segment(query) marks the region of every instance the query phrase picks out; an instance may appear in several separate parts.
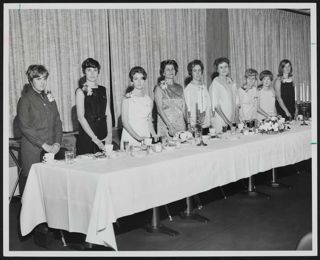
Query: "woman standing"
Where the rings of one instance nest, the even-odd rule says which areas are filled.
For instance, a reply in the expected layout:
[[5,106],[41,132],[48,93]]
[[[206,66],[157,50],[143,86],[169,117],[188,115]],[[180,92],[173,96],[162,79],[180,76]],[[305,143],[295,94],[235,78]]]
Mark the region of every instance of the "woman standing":
[[288,120],[292,120],[297,115],[297,111],[295,101],[295,91],[293,78],[292,71],[292,65],[290,61],[285,59],[280,62],[278,70],[278,77],[275,82],[276,104],[277,113]]
[[30,65],[26,73],[30,85],[27,85],[22,94],[17,106],[17,113],[19,125],[22,134],[21,145],[22,174],[20,178],[19,187],[21,195],[23,193],[27,178],[32,164],[37,163],[41,161],[40,155],[43,150],[48,153],[52,153],[57,154],[60,149],[60,145],[62,141],[62,125],[56,103],[52,95],[46,92],[46,84],[49,73],[43,65]]
[[191,81],[186,87],[184,91],[187,109],[190,114],[190,125],[195,126],[197,122],[197,111],[201,110],[205,112],[205,116],[203,122],[203,134],[207,134],[211,123],[210,119],[211,119],[212,115],[211,102],[209,94],[207,87],[203,84],[203,73],[204,67],[203,63],[199,60],[194,60],[189,63],[187,67],[188,71]]
[[82,64],[82,70],[85,76],[85,83],[81,85],[76,91],[76,107],[78,120],[80,124],[79,133],[76,145],[77,149],[77,154],[95,153],[101,150],[104,150],[103,140],[109,145],[112,141],[112,121],[110,109],[110,101],[106,92],[106,88],[97,84],[98,76],[100,72],[100,66],[99,62],[91,58],[87,58]]
[[155,100],[157,108],[158,116],[158,127],[157,131],[160,136],[174,136],[177,132],[186,130],[186,106],[184,96],[184,91],[182,86],[174,82],[174,79],[178,71],[178,65],[175,60],[163,60],[160,65],[160,76],[159,81],[155,89]]
[[149,96],[145,92],[145,81],[147,77],[147,73],[145,71],[142,67],[136,66],[131,69],[129,73],[129,77],[131,81],[131,86],[128,87],[127,92],[124,99],[122,103],[122,117],[123,129],[121,139],[121,149],[125,148],[124,147],[123,143],[128,141],[130,145],[141,145],[141,141],[151,136],[157,140],[157,135],[153,127],[152,120],[152,114],[153,102]]
[[209,94],[211,99],[212,107],[216,112],[213,121],[213,125],[217,132],[221,132],[223,126],[232,126],[232,123],[239,121],[238,116],[237,103],[238,105],[237,90],[236,86],[233,82],[229,75],[230,61],[226,58],[222,57],[214,60],[214,66],[218,76],[214,78],[209,89]]

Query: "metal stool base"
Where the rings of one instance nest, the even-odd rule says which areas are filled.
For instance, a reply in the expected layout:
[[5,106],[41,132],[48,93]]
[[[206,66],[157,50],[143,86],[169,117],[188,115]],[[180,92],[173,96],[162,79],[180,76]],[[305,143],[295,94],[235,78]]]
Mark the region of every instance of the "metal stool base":
[[210,221],[209,219],[197,213],[193,213],[181,212],[180,215],[181,218],[185,220],[192,220],[206,223]]
[[172,236],[178,236],[179,234],[180,233],[176,231],[165,226],[161,224],[160,224],[156,226],[152,226],[151,224],[147,224],[146,227],[146,231],[150,233],[160,233]]
[[279,182],[275,182],[271,181],[269,184],[270,187],[275,188],[283,188],[292,189],[292,186]]
[[242,192],[243,195],[247,195],[247,196],[255,198],[262,197],[269,199],[270,199],[271,196],[265,193],[257,191],[256,190],[252,191],[247,190]]

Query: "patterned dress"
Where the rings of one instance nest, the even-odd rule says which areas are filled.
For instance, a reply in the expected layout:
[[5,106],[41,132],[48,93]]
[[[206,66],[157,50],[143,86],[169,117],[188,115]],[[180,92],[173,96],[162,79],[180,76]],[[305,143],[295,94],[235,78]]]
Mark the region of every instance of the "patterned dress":
[[[171,124],[173,125],[175,132],[183,131],[186,130],[186,123],[184,117],[186,107],[185,106],[184,91],[182,86],[176,83],[172,85],[168,85],[164,88],[159,86],[155,86],[160,90],[162,94],[162,98],[159,105],[157,103],[158,108],[160,106],[162,110],[167,117]],[[158,113],[158,117],[157,132],[162,136],[167,136],[169,135],[167,126]]]

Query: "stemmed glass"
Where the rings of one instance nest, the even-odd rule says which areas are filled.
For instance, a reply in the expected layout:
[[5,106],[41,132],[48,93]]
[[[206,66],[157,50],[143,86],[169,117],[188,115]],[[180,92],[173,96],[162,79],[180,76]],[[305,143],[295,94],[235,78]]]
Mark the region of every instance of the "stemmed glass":
[[305,122],[306,118],[306,112],[308,108],[307,102],[301,102],[300,105],[303,116],[303,123],[302,121],[301,125],[309,125]]
[[202,135],[202,131],[205,118],[206,113],[205,111],[201,112],[198,109],[197,113],[196,122],[196,128],[198,132],[199,130],[200,134],[200,143],[196,145],[199,146],[208,146],[206,145],[208,144],[204,143]]

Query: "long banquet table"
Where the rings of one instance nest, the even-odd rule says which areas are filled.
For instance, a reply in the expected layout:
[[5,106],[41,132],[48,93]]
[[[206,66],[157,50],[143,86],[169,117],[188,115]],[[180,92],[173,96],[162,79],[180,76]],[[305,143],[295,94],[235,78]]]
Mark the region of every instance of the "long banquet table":
[[109,246],[117,250],[117,246],[113,228],[113,224],[119,218],[185,198],[201,192],[239,180],[270,169],[287,165],[311,158],[311,127],[293,124],[291,130],[275,135],[260,134],[249,136],[239,135],[240,139],[228,138],[204,140],[209,146],[181,145],[180,149],[158,153],[153,153],[143,158],[132,157],[122,152],[117,158],[107,159],[90,159],[78,160],[73,164],[67,164],[63,161],[46,164],[42,163],[34,164],[30,171],[22,199],[22,206],[20,218],[22,236],[26,235],[31,232],[36,225],[47,221],[48,227],[86,234],[86,241],[91,243]]

